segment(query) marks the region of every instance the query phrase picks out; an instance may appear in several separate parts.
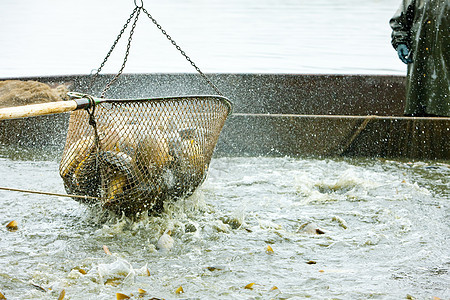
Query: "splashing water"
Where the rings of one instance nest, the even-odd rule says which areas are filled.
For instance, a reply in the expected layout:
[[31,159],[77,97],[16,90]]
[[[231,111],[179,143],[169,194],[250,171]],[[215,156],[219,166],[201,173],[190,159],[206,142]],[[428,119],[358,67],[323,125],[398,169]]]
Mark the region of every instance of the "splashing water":
[[[9,233],[3,225],[0,246],[0,264],[1,292],[12,298],[39,299],[55,298],[63,288],[70,299],[112,299],[116,293],[138,296],[138,289],[144,289],[150,297],[173,299],[181,286],[185,297],[190,299],[271,298],[279,299],[368,298],[399,299],[411,295],[418,298],[433,296],[444,298],[450,296],[445,288],[448,278],[448,199],[450,168],[446,163],[389,161],[378,159],[329,159],[253,158],[216,158],[212,160],[209,177],[204,184],[192,197],[165,205],[165,210],[159,215],[142,215],[133,220],[84,206],[69,198],[54,197],[0,192],[2,225],[14,219],[18,221],[18,231]],[[62,193],[63,188],[57,173],[57,163],[50,161],[12,160],[5,155],[0,161],[0,169],[10,174],[3,184]],[[169,228],[174,245],[167,251],[158,250],[156,246],[161,236]],[[316,224],[324,234],[308,233],[301,229],[304,224]],[[105,244],[112,255],[104,253]],[[38,177],[46,180],[29,180]]]

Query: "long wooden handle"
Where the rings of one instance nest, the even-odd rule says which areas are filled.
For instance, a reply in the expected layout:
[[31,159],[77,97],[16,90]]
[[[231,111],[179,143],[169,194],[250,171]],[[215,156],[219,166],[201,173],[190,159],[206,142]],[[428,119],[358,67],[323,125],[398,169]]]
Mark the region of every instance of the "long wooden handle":
[[75,110],[79,108],[77,101],[69,100],[69,101],[47,102],[49,103],[34,104],[22,106],[4,108],[0,109],[0,120],[11,119],[24,118],[28,117],[37,116],[67,112]]

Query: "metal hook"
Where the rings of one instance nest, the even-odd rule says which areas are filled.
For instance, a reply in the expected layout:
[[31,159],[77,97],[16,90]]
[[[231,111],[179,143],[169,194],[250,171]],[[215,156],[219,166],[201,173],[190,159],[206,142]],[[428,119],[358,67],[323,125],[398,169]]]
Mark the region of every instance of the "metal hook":
[[[86,98],[89,102],[89,104],[86,108],[86,110],[88,113],[90,117],[89,123],[92,125],[91,123],[93,118],[94,118],[94,114],[96,106],[95,100],[94,100],[92,96],[88,95],[82,95],[82,98]],[[95,123],[95,120],[94,121]]]
[[134,0],[134,3],[137,8],[143,8],[143,0],[140,0],[141,5],[139,6],[136,2],[138,1]]

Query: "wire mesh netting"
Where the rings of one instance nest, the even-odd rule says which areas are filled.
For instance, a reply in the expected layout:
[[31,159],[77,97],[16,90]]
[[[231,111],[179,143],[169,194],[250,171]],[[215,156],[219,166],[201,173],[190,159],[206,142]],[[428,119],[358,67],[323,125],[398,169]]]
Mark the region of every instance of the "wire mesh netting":
[[102,207],[128,214],[144,211],[150,211],[160,208],[164,200],[190,195],[205,179],[214,149],[225,121],[231,109],[231,104],[226,98],[215,96],[189,96],[168,98],[131,100],[110,100],[96,105],[93,115],[95,119],[95,126],[89,125],[90,114],[85,110],[79,110],[71,113],[66,143],[60,165],[60,174],[63,179],[66,191],[70,194],[94,197],[81,200],[88,203],[99,203]]

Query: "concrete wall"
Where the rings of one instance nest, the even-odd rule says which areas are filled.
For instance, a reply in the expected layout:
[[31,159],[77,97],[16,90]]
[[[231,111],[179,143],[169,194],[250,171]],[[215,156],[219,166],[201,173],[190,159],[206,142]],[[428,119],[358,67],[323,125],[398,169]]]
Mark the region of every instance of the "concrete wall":
[[[328,115],[361,116],[375,115],[382,116],[402,116],[405,93],[405,78],[400,76],[332,75],[268,74],[208,74],[209,78],[215,83],[225,97],[229,98],[234,104],[234,114],[227,120],[216,149],[216,155],[290,155],[294,156],[309,155],[329,156],[337,155],[388,156],[399,156],[412,155],[406,150],[396,151],[390,143],[391,150],[386,150],[386,142],[396,132],[402,135],[402,126],[395,130],[388,130],[384,127],[365,124],[363,129],[364,116],[356,119],[327,118]],[[214,94],[213,90],[199,74],[123,74],[106,94],[106,98],[142,98],[194,94]],[[64,143],[68,117],[67,113],[53,116],[31,118],[24,120],[0,121],[0,141],[5,144],[32,146],[50,145],[61,149]],[[89,76],[70,76],[27,78],[19,78],[23,80],[37,80],[51,85],[68,84],[70,90],[89,93],[98,97],[104,87],[113,76],[103,75],[98,78],[92,88],[88,90]],[[354,136],[356,132],[365,138],[362,145],[349,144],[347,141],[357,142],[360,137]],[[448,128],[448,120],[440,123],[439,128]],[[297,115],[320,115],[317,117],[302,117]],[[373,128],[375,135],[367,130]]]

